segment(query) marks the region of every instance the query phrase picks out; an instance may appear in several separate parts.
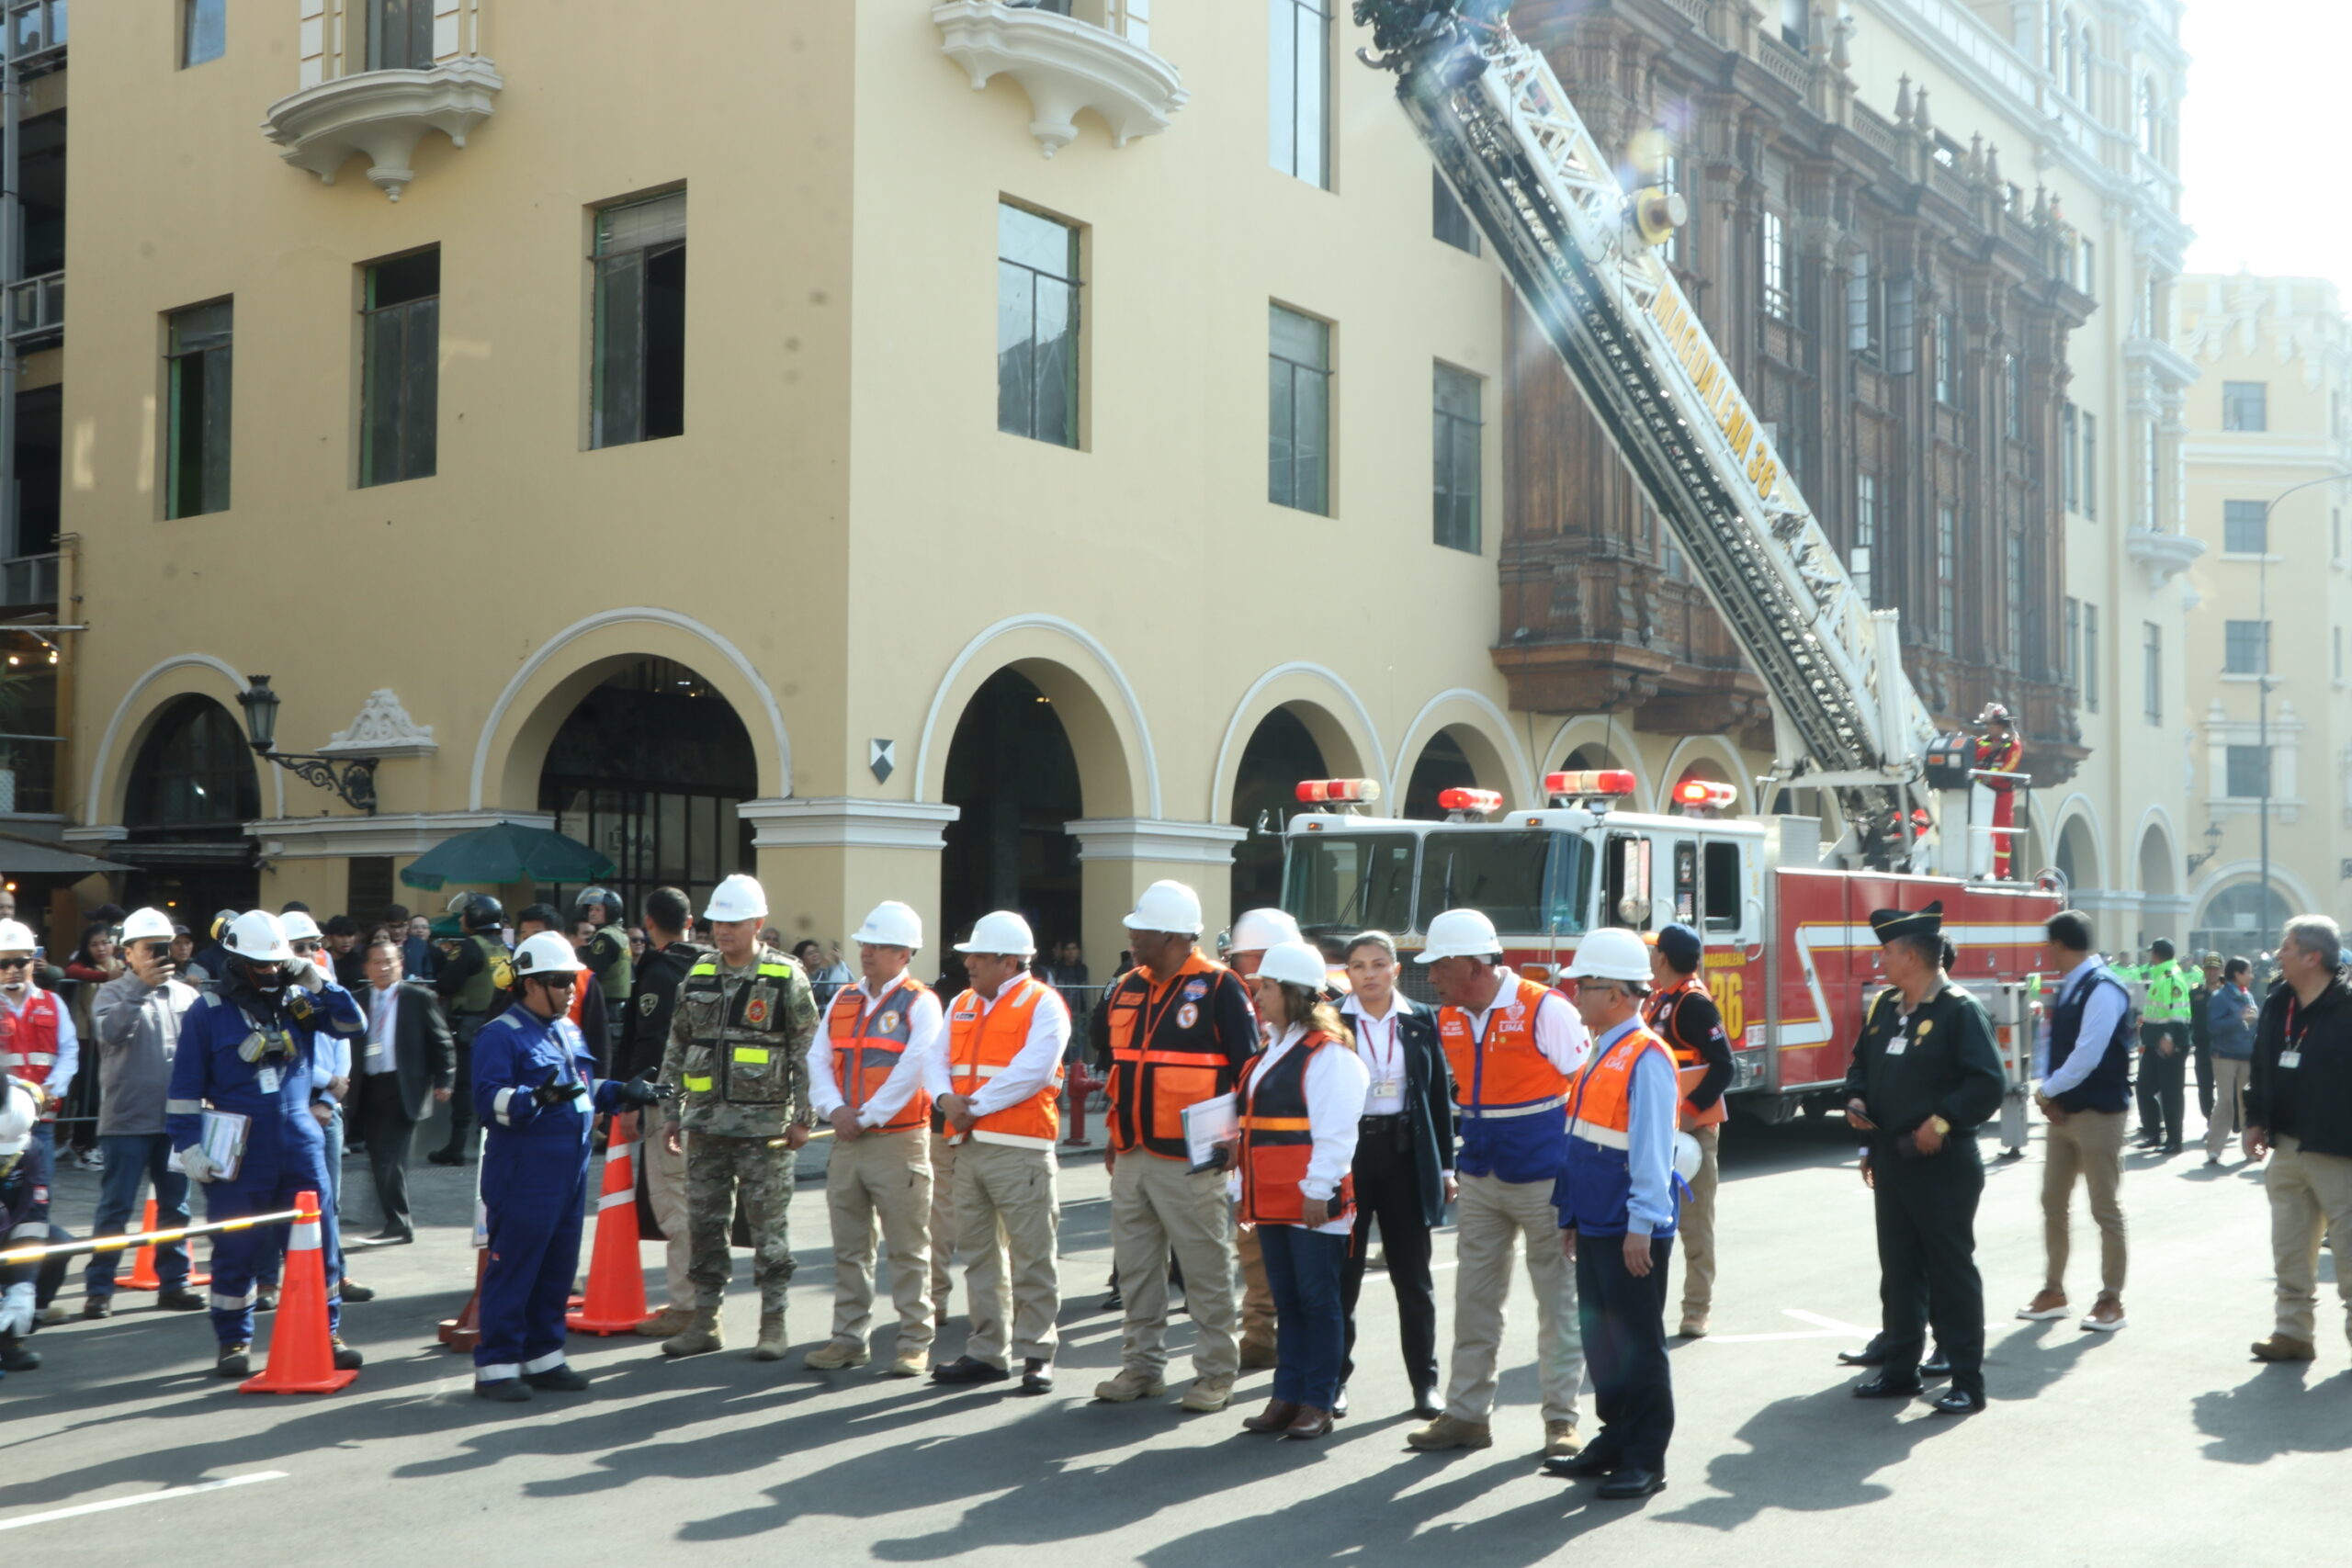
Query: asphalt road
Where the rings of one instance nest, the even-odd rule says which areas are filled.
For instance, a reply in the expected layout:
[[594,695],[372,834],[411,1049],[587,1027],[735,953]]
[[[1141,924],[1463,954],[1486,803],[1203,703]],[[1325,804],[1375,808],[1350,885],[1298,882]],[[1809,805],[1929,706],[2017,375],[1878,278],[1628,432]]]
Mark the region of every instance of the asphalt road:
[[[345,1315],[345,1336],[370,1358],[359,1382],[332,1397],[248,1397],[213,1377],[204,1320],[140,1307],[40,1332],[47,1366],[0,1384],[0,1552],[45,1566],[262,1556],[378,1563],[639,1564],[682,1546],[704,1561],[1140,1562],[1161,1568],[1251,1568],[1260,1563],[1522,1565],[1570,1552],[1579,1563],[1874,1564],[1887,1561],[2131,1565],[2222,1552],[2330,1561],[2352,1522],[2343,1455],[2352,1445],[2352,1376],[2327,1303],[2316,1367],[2256,1367],[2245,1348],[2270,1328],[2267,1206],[2252,1172],[2205,1169],[2199,1154],[2132,1159],[2123,1192],[2135,1235],[2129,1329],[2110,1337],[2009,1317],[2041,1280],[2040,1147],[1992,1169],[1978,1234],[1988,1297],[1990,1411],[1962,1421],[1849,1398],[1832,1356],[1877,1321],[1869,1206],[1841,1132],[1806,1125],[1735,1129],[1726,1145],[1715,1335],[1673,1352],[1679,1415],[1668,1491],[1640,1506],[1606,1504],[1539,1471],[1530,1301],[1516,1300],[1493,1450],[1443,1457],[1409,1454],[1392,1306],[1376,1275],[1368,1284],[1353,1415],[1325,1442],[1272,1441],[1238,1431],[1270,1376],[1251,1373],[1229,1414],[1091,1404],[1091,1386],[1117,1364],[1117,1323],[1099,1309],[1108,1261],[1106,1184],[1098,1156],[1066,1166],[1061,1388],[1038,1400],[798,1367],[829,1325],[830,1267],[820,1190],[804,1184],[795,1206],[794,1358],[767,1365],[747,1356],[755,1312],[741,1266],[728,1316],[740,1348],[669,1365],[648,1340],[574,1338],[592,1391],[511,1408],[471,1399],[469,1364],[433,1345],[432,1325],[459,1306],[471,1276],[466,1179],[428,1167],[419,1172],[426,1229],[415,1246],[360,1254],[354,1272],[381,1293]],[[96,1178],[71,1172],[61,1180],[60,1221],[86,1225]],[[2095,1294],[2096,1241],[2078,1218],[2075,1301]],[[351,1164],[354,1231],[372,1230],[361,1161]],[[1451,1236],[1440,1238],[1441,1301],[1451,1295]]]

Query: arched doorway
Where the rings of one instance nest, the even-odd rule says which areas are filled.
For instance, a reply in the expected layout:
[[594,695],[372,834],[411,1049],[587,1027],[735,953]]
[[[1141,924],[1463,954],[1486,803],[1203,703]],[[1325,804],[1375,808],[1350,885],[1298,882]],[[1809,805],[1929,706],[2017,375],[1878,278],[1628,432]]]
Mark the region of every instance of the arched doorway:
[[1697,758],[1689,762],[1674,779],[1668,791],[1667,812],[1670,815],[1690,815],[1692,810],[1680,800],[1680,786],[1686,783],[1699,781],[1729,787],[1731,791],[1730,804],[1718,809],[1711,807],[1705,808],[1707,815],[1719,818],[1739,817],[1744,811],[1743,798],[1736,780],[1720,761],[1712,758]]
[[2227,956],[2243,956],[2251,960],[2276,950],[2285,923],[2292,912],[2289,901],[2275,886],[2266,889],[2258,880],[2247,879],[2228,886],[2210,896],[2189,937],[2193,951],[2217,951]]
[[[757,792],[757,766],[749,734],[734,709],[695,670],[666,659],[645,657],[625,661],[583,695],[557,730],[541,768],[539,808],[556,813],[556,829],[605,852],[617,866],[608,884],[622,895],[633,921],[644,894],[660,886],[678,886],[700,907],[705,895],[726,874],[754,869],[751,826],[740,818],[738,804]],[[559,901],[577,888],[553,888],[540,893]]]
[[130,906],[153,905],[201,934],[212,913],[223,908],[251,908],[258,902],[257,846],[243,828],[262,815],[257,763],[243,728],[227,707],[209,696],[188,694],[160,709],[141,743],[129,774],[123,818],[129,838],[108,853],[138,867],[124,890]]
[[2086,818],[2078,816],[2068,820],[2060,835],[2053,862],[2070,890],[2100,886],[2097,848]]
[[1296,787],[1300,781],[1329,776],[1325,753],[1300,716],[1286,706],[1273,709],[1260,721],[1243,750],[1232,795],[1231,823],[1250,830],[1250,836],[1236,847],[1231,881],[1231,908],[1236,911],[1276,905],[1280,902],[1283,859],[1282,828],[1296,802]]
[[944,832],[940,942],[992,908],[1015,908],[1028,919],[1043,952],[1080,938],[1081,881],[1077,841],[1064,829],[1085,812],[1077,757],[1053,699],[1019,669],[1001,668],[979,686],[958,719],[947,756],[943,795],[961,814]]
[[1452,788],[1478,786],[1476,773],[1460,742],[1447,730],[1433,735],[1414,764],[1398,814],[1409,818],[1438,819],[1449,815],[1438,804],[1440,794]]

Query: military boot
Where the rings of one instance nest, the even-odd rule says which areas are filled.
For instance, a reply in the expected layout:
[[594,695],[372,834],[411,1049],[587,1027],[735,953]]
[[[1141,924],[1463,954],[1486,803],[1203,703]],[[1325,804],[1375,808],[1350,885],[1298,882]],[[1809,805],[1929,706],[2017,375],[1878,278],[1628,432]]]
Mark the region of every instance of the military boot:
[[763,1308],[761,1315],[757,1343],[753,1351],[753,1358],[764,1361],[781,1360],[785,1357],[787,1346],[785,1308],[781,1305]]
[[662,1342],[662,1350],[665,1355],[675,1358],[690,1356],[719,1350],[724,1345],[723,1323],[716,1307],[697,1307],[688,1326],[678,1336]]

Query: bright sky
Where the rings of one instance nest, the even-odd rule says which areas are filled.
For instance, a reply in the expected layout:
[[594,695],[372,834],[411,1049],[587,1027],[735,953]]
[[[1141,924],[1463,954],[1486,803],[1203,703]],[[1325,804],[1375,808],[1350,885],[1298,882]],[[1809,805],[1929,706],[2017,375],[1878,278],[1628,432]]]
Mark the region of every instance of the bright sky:
[[2352,79],[2352,8],[2338,0],[2186,0],[2182,27],[2190,62],[2180,128],[2183,215],[2196,232],[2188,259],[2191,271],[2231,272],[2246,265],[2256,272],[2327,277],[2352,292],[2352,205],[2346,205],[2339,170]]

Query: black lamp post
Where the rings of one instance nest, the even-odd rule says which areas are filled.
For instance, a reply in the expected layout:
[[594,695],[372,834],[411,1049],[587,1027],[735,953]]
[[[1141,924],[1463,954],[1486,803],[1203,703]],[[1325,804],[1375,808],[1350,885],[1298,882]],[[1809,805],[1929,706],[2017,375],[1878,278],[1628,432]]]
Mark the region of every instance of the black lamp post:
[[316,786],[328,789],[351,808],[374,816],[378,802],[373,781],[379,757],[331,758],[322,755],[277,753],[273,749],[280,697],[270,688],[268,674],[247,676],[247,689],[240,693],[237,700],[245,716],[253,748],[258,756],[289,771]]

